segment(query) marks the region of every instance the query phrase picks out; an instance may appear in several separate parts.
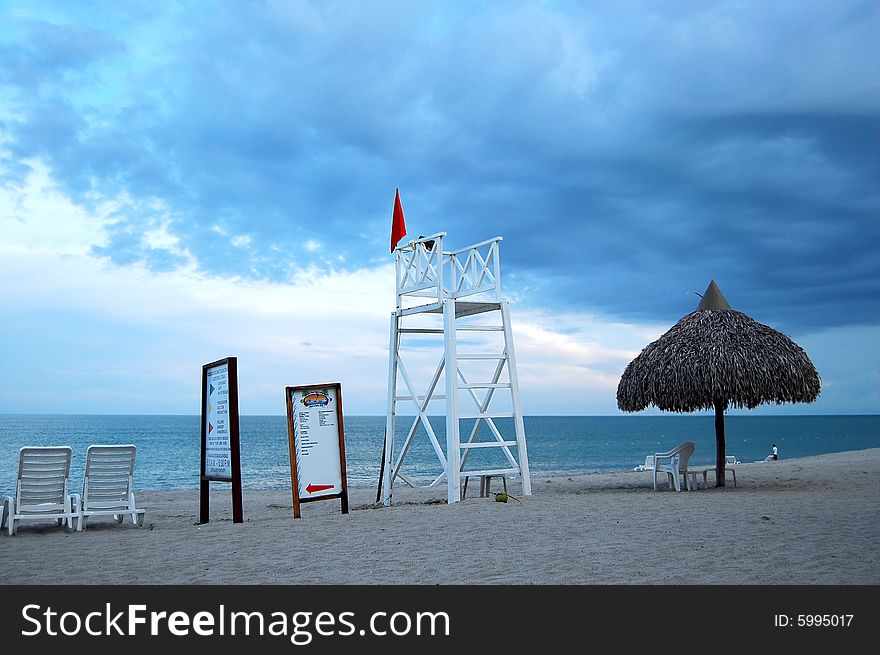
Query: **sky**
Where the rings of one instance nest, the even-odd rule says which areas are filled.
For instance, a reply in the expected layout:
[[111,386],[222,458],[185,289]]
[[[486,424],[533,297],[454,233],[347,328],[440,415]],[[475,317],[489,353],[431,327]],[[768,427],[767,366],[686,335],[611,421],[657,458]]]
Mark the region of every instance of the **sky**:
[[[880,3],[842,0],[811,2],[407,2],[286,1],[0,2],[0,413],[199,414],[202,365],[232,355],[238,359],[241,414],[284,414],[284,386],[341,381],[347,413],[380,415],[386,412],[389,322],[396,301],[389,241],[394,191],[399,188],[409,239],[445,231],[445,248],[456,249],[501,235],[502,286],[508,299],[525,414],[616,415],[616,386],[628,362],[699,303],[699,296],[714,278],[732,307],[790,336],[807,352],[822,377],[822,392],[815,403],[760,407],[753,414],[880,414],[880,75]],[[432,371],[434,354],[417,352],[412,370]]]

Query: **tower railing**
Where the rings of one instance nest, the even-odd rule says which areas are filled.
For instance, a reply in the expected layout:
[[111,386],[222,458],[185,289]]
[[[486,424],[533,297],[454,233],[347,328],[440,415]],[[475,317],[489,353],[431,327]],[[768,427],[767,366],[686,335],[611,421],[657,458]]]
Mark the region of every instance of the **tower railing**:
[[404,297],[425,298],[434,298],[438,303],[444,298],[444,265],[445,259],[442,255],[443,238],[447,233],[441,232],[428,237],[422,237],[395,249],[397,309],[404,309]]
[[500,267],[500,256],[499,247],[502,237],[496,237],[455,251],[443,252],[443,239],[447,233],[443,232],[413,240],[396,250],[396,293],[398,309],[407,309],[406,300],[430,298],[438,304],[444,299],[455,299],[481,295],[480,300],[497,302],[501,300]]

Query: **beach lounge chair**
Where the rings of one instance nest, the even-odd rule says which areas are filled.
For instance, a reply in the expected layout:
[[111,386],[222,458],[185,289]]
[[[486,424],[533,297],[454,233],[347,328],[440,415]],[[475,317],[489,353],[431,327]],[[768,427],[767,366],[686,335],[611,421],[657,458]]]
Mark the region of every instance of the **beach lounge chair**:
[[145,509],[137,509],[132,484],[136,450],[136,445],[92,445],[88,447],[82,497],[74,493],[74,502],[79,515],[78,530],[85,530],[89,516],[113,516],[118,523],[122,523],[126,515],[130,516],[132,524],[142,527]]
[[685,487],[688,491],[692,490],[691,480],[688,475],[688,462],[695,449],[694,442],[688,441],[677,446],[668,452],[654,454],[653,483],[654,489],[657,490],[657,478],[659,474],[666,473],[670,489],[674,488],[677,491],[681,491],[680,476],[684,478]]
[[637,465],[633,470],[638,472],[643,471],[650,471],[654,469],[654,455],[647,455],[644,464]]
[[72,457],[72,448],[65,447],[24,447],[20,449],[18,473],[15,494],[6,498],[0,520],[0,529],[8,523],[8,532],[10,536],[17,532],[17,523],[23,520],[38,520],[55,519],[59,525],[65,525],[69,531],[75,528],[74,520],[77,516],[71,497],[68,492],[70,464]]

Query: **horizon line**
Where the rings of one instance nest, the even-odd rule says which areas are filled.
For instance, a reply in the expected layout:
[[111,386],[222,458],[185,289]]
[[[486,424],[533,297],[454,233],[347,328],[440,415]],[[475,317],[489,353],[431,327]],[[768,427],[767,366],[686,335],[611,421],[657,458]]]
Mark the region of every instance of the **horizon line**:
[[[714,417],[714,413],[711,409],[692,412],[671,412],[653,413],[631,412],[615,414],[523,414],[523,418],[598,418],[679,417],[696,417],[703,416]],[[137,413],[39,412],[0,412],[0,417],[11,416],[102,416],[139,417],[201,417],[201,414],[153,413],[149,414]],[[842,413],[807,414],[751,414],[735,414],[735,416],[768,418],[766,417],[820,417],[843,416],[863,416],[880,417],[880,413],[863,412],[849,413]],[[343,416],[362,418],[378,418],[388,416],[384,414],[349,414],[343,413]],[[272,417],[287,418],[286,414],[240,414],[239,417]],[[400,418],[415,418],[416,414],[396,414]],[[428,416],[442,417],[446,414],[428,414]],[[459,419],[463,420],[475,420],[473,419]]]

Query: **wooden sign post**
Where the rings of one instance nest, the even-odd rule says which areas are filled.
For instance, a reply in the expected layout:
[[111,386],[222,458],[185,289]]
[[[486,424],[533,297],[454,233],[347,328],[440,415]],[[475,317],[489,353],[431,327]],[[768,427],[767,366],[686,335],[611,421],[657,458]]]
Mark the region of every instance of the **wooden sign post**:
[[285,387],[288,422],[289,444],[294,517],[301,518],[300,503],[337,498],[341,500],[342,514],[348,514],[348,502],[341,386],[340,382],[329,384]]
[[237,368],[237,357],[228,357],[202,366],[201,458],[200,493],[200,523],[209,523],[209,481],[232,482],[233,523],[243,523],[239,441],[239,422]]

